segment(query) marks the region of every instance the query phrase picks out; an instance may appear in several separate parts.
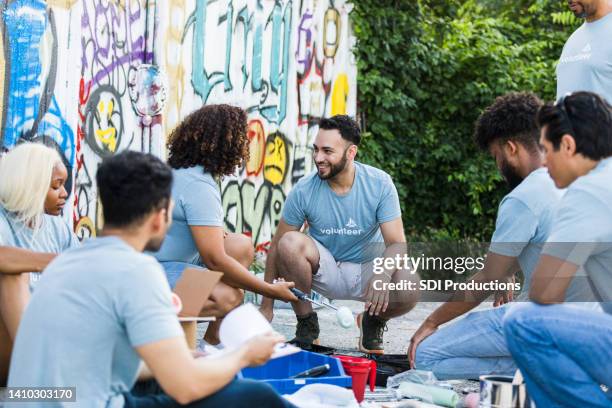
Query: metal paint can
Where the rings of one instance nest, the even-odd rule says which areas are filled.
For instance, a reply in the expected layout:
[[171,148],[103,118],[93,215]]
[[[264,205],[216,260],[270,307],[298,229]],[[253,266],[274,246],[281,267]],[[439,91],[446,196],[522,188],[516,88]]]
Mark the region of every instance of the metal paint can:
[[480,397],[479,408],[535,408],[535,404],[528,395],[525,383],[517,384],[512,384],[513,376],[484,375],[480,377]]

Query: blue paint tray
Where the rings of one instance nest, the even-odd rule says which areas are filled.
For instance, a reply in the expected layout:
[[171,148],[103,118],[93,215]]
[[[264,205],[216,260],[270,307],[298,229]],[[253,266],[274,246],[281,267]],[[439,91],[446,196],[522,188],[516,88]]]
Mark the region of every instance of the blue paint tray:
[[[305,385],[317,383],[329,384],[347,388],[352,387],[352,378],[346,375],[341,363],[338,359],[324,355],[305,351],[300,352],[287,356],[271,360],[262,366],[251,368],[245,368],[238,375],[239,378],[259,380],[266,382],[272,386],[275,390],[281,394],[290,394],[296,391]],[[304,371],[325,364],[329,364],[331,368],[329,372],[320,377],[291,379],[290,377]]]

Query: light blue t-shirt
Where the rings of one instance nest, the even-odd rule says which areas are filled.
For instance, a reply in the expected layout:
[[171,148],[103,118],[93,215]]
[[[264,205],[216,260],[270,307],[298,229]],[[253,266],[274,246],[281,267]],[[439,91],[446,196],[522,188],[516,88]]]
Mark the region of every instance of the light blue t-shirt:
[[[540,168],[531,173],[501,201],[496,222],[496,228],[491,241],[490,251],[505,256],[516,257],[525,279],[518,300],[527,300],[532,276],[544,246],[552,230],[554,217],[558,206],[564,194],[563,190],[557,189],[546,168]],[[584,302],[595,300],[593,293],[584,280],[575,279],[567,290],[567,301]],[[584,271],[578,271],[577,276],[585,276]],[[582,305],[589,308],[597,308],[597,305]]]
[[[62,217],[58,216],[42,215],[42,220],[39,229],[35,231],[16,218],[15,214],[7,211],[0,205],[0,246],[16,247],[42,253],[61,253],[68,249],[79,246],[79,242],[76,236]],[[31,289],[35,286],[41,274],[33,271],[30,275],[30,285]]]
[[531,173],[515,188],[503,198],[499,206],[495,230],[491,239],[490,251],[502,255],[516,258],[525,276],[525,283],[521,292],[521,298],[525,298],[533,272],[538,261],[543,246],[550,232],[554,210],[563,194],[562,190],[557,189],[546,168],[539,168]]
[[173,170],[173,182],[172,195],[175,205],[172,216],[172,224],[162,246],[158,252],[153,255],[161,262],[183,262],[195,264],[202,263],[199,259],[199,253],[189,226],[205,226],[222,227],[224,218],[219,186],[210,173],[204,171],[202,165],[189,168]]
[[[598,300],[605,302],[612,302],[612,158],[607,158],[599,163],[594,169],[584,176],[580,177],[569,186],[556,214],[551,233],[542,253],[573,263],[583,267],[591,281],[593,289],[598,294]],[[612,313],[612,303],[602,304],[608,313]]]
[[557,75],[557,99],[568,93],[579,91],[591,91],[599,94],[612,104],[612,12],[595,22],[586,22],[571,35],[564,46],[561,57],[556,69]]
[[337,262],[366,263],[378,254],[372,252],[372,243],[380,247],[384,242],[379,225],[394,220],[402,216],[397,192],[390,176],[381,170],[355,161],[355,179],[350,192],[345,195],[339,195],[332,190],[326,180],[321,180],[316,171],[301,179],[289,193],[283,211],[283,220],[294,227],[301,227],[306,220],[309,226],[309,234],[331,252]]
[[[9,386],[48,387],[76,387],[76,403],[64,403],[66,407],[124,407],[123,393],[129,391],[135,383],[141,360],[134,348],[165,339],[184,336],[171,302],[171,292],[161,267],[153,257],[136,251],[124,241],[116,237],[104,237],[87,240],[82,247],[69,250],[52,261],[44,272],[21,321],[14,346],[8,382]],[[10,406],[21,408],[37,404],[16,403]],[[63,406],[58,403],[44,406]]]

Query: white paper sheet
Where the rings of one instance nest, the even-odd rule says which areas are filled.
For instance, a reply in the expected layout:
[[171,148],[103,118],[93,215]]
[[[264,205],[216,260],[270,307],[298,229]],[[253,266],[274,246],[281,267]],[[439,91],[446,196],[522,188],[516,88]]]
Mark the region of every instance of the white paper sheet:
[[[210,355],[216,357],[238,349],[246,342],[254,337],[275,331],[265,317],[255,308],[253,304],[247,303],[235,309],[225,316],[220,327],[219,335],[223,349],[216,352],[212,352]],[[275,351],[271,357],[273,359],[299,352],[301,349],[292,345],[282,343],[276,345]]]

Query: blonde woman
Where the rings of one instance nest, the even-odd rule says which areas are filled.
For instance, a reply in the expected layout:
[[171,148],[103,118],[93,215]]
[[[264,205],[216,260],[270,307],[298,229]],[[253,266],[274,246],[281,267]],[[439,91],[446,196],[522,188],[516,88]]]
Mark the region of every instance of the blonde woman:
[[30,298],[30,291],[38,279],[40,273],[57,254],[78,244],[78,240],[66,222],[60,216],[68,196],[64,185],[68,176],[67,171],[57,151],[41,144],[28,143],[20,145],[0,158],[0,365],[0,385],[6,381],[10,352],[22,314]]

